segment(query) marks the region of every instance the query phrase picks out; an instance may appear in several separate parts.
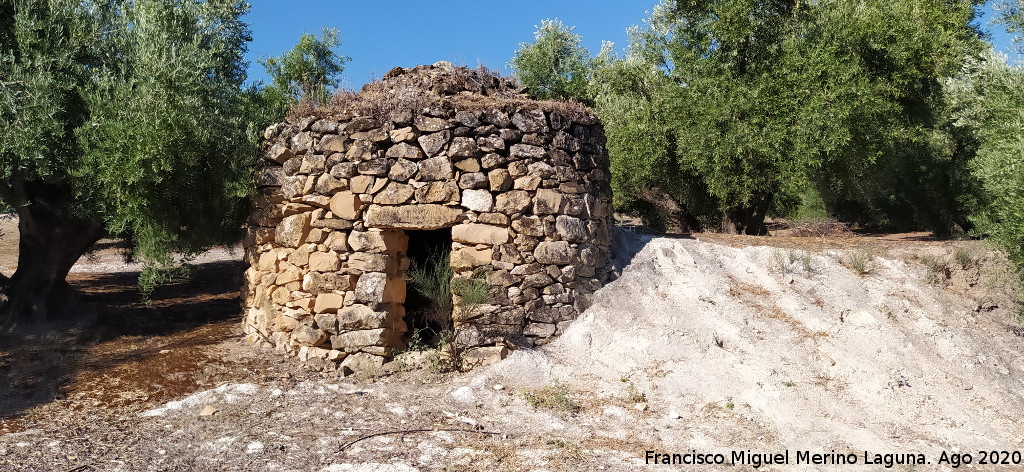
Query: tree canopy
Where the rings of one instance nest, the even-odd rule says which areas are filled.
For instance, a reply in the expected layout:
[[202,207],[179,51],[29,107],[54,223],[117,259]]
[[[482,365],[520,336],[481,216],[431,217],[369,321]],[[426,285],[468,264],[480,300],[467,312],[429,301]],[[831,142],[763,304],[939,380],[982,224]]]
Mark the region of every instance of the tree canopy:
[[[990,50],[980,58],[966,62],[959,73],[946,82],[954,128],[975,138],[974,156],[969,163],[972,174],[977,180],[980,195],[978,208],[972,215],[972,220],[977,226],[977,234],[987,236],[1001,247],[1020,268],[1024,268],[1024,171],[1024,105],[1024,71],[1020,64],[1012,65],[1007,62],[1007,57]],[[1019,2],[1003,2],[998,20],[1006,24],[1008,30],[1015,35],[1015,44],[1021,49],[1020,35],[1024,29],[1024,16],[1021,12]]]
[[522,43],[510,63],[514,78],[534,96],[541,99],[571,99],[585,103],[589,102],[587,91],[588,78],[587,74],[589,53],[581,44],[582,38],[573,32],[573,27],[566,26],[560,20],[545,19],[535,33],[535,41],[531,43]]
[[763,233],[766,214],[790,212],[807,192],[816,188],[834,210],[845,210],[848,218],[879,222],[910,221],[912,225],[953,226],[966,221],[961,202],[935,201],[949,195],[939,191],[963,184],[957,167],[948,164],[955,157],[955,139],[943,130],[942,80],[955,72],[966,57],[979,53],[982,42],[971,24],[975,5],[968,0],[938,3],[927,0],[896,2],[836,0],[818,2],[734,0],[695,2],[665,0],[654,9],[646,27],[633,29],[627,57],[617,58],[607,49],[596,59],[592,87],[596,105],[607,126],[618,205],[628,208],[644,188],[658,188],[678,203],[691,227],[716,227],[755,234]]
[[1024,52],[1024,37],[1021,36],[1024,34],[1024,10],[1022,10],[1020,0],[994,0],[994,4],[997,12],[996,22],[1005,26],[1008,33],[1013,35],[1013,42],[1018,51]]
[[171,250],[190,252],[235,236],[247,211],[256,146],[256,115],[242,86],[245,76],[244,51],[251,34],[241,18],[248,8],[244,2],[231,0],[37,1],[3,0],[0,9],[0,53],[0,101],[4,108],[0,123],[0,198],[18,212],[21,237],[18,269],[10,280],[2,280],[10,299],[5,311],[11,315],[44,317],[62,310],[66,273],[81,254],[104,233],[129,237],[137,255],[155,266],[169,263]]
[[295,47],[279,56],[265,58],[260,60],[271,80],[270,86],[263,90],[265,94],[272,94],[281,97],[280,102],[286,107],[303,98],[321,105],[326,102],[331,92],[339,86],[338,78],[344,69],[344,65],[350,58],[339,55],[336,50],[340,43],[339,32],[333,28],[323,28],[320,38],[308,33],[303,33]]

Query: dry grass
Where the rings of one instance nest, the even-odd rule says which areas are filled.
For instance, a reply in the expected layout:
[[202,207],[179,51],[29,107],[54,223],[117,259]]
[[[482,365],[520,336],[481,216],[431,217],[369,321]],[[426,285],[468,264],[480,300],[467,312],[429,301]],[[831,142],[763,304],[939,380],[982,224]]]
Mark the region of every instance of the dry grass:
[[856,250],[847,254],[841,261],[843,265],[849,268],[857,274],[863,276],[870,274],[875,269],[875,256],[871,251],[861,250]]
[[927,270],[927,277],[929,282],[935,284],[943,284],[952,277],[952,270],[944,257],[930,254],[923,254],[919,255],[915,254],[915,259],[923,264]]
[[551,385],[535,391],[523,391],[522,393],[525,400],[533,407],[537,409],[547,409],[566,414],[574,415],[580,412],[582,408],[578,403],[569,398],[567,387],[563,384],[556,382]]
[[756,300],[771,295],[771,292],[759,285],[753,285],[744,283],[730,277],[729,284],[729,294],[733,297],[738,297],[744,295],[752,295]]
[[310,102],[300,102],[289,111],[288,116],[290,120],[311,116],[345,119],[355,116],[368,116],[379,120],[400,123],[409,123],[414,115],[433,108],[438,109],[468,111],[485,111],[498,110],[509,113],[524,109],[540,109],[559,113],[571,120],[586,123],[597,123],[597,116],[584,105],[574,101],[539,101],[532,98],[510,78],[503,78],[495,71],[491,71],[481,66],[477,69],[440,63],[436,65],[420,66],[409,69],[398,67],[390,71],[381,79],[364,85],[360,91],[342,90],[335,94],[328,105],[319,107]]
[[784,252],[780,249],[772,252],[769,262],[769,271],[776,273],[789,274],[796,271],[793,267],[795,263],[799,262],[798,269],[802,269],[805,274],[809,276],[815,275],[817,271],[814,266],[812,256],[809,252],[796,249],[790,249]]
[[851,234],[848,224],[839,221],[833,218],[804,218],[789,222],[789,226],[792,231],[793,236],[802,237],[828,237],[843,236]]

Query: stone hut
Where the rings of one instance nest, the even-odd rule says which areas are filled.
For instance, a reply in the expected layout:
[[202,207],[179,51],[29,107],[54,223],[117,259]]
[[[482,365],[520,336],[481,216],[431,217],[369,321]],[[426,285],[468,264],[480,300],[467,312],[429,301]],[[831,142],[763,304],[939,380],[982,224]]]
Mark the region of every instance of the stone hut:
[[588,306],[591,295],[608,279],[611,202],[609,164],[602,127],[594,113],[577,103],[533,101],[512,83],[485,70],[472,70],[443,62],[411,69],[396,68],[358,93],[337,95],[329,106],[297,114],[265,131],[264,155],[257,179],[259,194],[245,241],[247,261],[244,328],[251,343],[269,345],[282,352],[308,360],[340,361],[356,370],[380,363],[406,345],[414,321],[406,278],[410,265],[430,251],[448,253],[454,278],[485,282],[485,300],[468,306],[456,294],[449,324],[461,346],[525,347],[543,343],[559,333]]

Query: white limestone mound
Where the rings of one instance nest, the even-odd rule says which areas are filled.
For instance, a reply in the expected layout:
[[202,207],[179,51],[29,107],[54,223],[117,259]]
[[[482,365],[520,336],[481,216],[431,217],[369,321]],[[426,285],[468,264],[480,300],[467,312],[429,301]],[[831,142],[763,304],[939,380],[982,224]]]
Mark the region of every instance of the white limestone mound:
[[646,396],[652,433],[670,451],[757,449],[768,451],[802,448],[818,451],[920,452],[936,459],[941,451],[1024,448],[1024,423],[1019,421],[1024,395],[1024,339],[1008,329],[1012,321],[1005,312],[977,312],[969,300],[953,296],[930,282],[921,267],[898,260],[875,258],[871,272],[862,276],[841,264],[845,252],[803,253],[768,247],[735,248],[693,240],[656,238],[620,233],[616,237],[621,276],[595,294],[594,305],[556,341],[536,350],[520,351],[477,375],[479,385],[499,383],[515,388],[536,388],[557,381],[578,392],[589,392],[599,397],[624,397],[628,384]]

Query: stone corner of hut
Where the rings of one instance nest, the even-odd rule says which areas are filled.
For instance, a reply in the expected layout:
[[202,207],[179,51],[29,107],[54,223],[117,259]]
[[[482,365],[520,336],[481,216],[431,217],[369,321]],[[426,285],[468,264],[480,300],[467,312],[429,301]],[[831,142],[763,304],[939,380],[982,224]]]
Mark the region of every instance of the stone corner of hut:
[[443,63],[409,69],[397,68],[355,94],[336,97],[331,107],[290,118],[266,129],[263,156],[256,178],[258,193],[244,243],[247,262],[244,329],[251,343],[268,345],[285,354],[354,366],[380,365],[407,344],[416,315],[405,279],[413,257],[423,258],[427,242],[449,252],[454,277],[486,281],[487,300],[467,307],[455,297],[448,327],[458,333],[456,342],[467,347],[502,345],[517,347],[541,345],[557,335],[589,305],[592,294],[608,279],[611,213],[609,165],[603,130],[595,114],[578,104],[531,100],[513,84],[487,72]]

